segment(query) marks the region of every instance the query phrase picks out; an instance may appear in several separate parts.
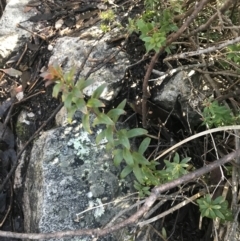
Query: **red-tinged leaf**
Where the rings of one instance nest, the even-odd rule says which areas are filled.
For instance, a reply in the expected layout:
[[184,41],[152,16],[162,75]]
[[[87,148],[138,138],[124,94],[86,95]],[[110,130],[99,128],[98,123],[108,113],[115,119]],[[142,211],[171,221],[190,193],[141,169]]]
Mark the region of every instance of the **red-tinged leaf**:
[[10,69],[0,69],[2,71],[10,76],[14,77],[19,76],[23,75],[22,74],[22,72],[13,68],[8,68]]

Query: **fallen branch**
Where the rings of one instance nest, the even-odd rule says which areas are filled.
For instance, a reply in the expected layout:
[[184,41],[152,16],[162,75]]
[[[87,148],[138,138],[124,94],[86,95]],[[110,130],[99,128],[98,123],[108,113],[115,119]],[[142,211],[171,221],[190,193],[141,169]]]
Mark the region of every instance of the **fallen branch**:
[[103,236],[117,231],[125,227],[129,227],[131,225],[135,224],[151,207],[155,202],[160,194],[166,191],[197,178],[211,171],[220,166],[225,164],[240,155],[240,149],[239,149],[231,153],[218,160],[213,162],[208,165],[201,168],[193,172],[187,174],[177,179],[154,188],[151,193],[151,194],[146,200],[143,206],[133,215],[129,218],[111,227],[102,229],[84,229],[64,231],[57,232],[51,233],[41,233],[43,234],[29,233],[27,234],[10,232],[4,231],[0,231],[0,236],[3,237],[14,238],[31,239],[35,240],[55,238],[59,238],[77,236],[91,236],[92,238],[97,237]]
[[230,40],[229,40],[221,44],[217,45],[215,45],[211,47],[204,49],[199,49],[195,51],[187,52],[173,55],[166,58],[162,61],[164,62],[168,61],[173,60],[184,58],[189,58],[187,57],[194,56],[209,53],[223,48],[229,45],[231,45],[235,43],[240,42],[240,36]]

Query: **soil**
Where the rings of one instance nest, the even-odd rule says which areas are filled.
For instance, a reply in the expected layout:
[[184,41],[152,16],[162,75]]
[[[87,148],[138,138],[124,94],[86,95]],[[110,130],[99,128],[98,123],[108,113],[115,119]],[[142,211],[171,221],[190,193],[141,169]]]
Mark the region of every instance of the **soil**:
[[[47,65],[51,53],[47,50],[48,44],[44,41],[40,40],[41,46],[37,55],[33,55],[31,50],[28,50],[21,62],[21,66],[28,66],[31,73],[31,79],[24,90],[26,101],[15,102],[11,95],[13,86],[21,86],[21,82],[19,79],[5,75],[5,81],[0,83],[0,102],[4,103],[8,98],[12,98],[14,104],[9,113],[9,108],[2,117],[3,122],[10,114],[8,125],[16,136],[16,123],[19,113],[23,110],[34,113],[34,130],[37,130],[44,123],[48,120],[50,116],[60,103],[60,98],[56,99],[52,97],[52,86],[45,87],[44,81],[38,77],[38,73],[41,68]],[[166,230],[169,241],[185,240],[197,241],[212,240],[208,231],[211,224],[210,220],[206,218],[203,219],[201,231],[199,228],[200,215],[198,207],[191,203],[177,211],[153,223],[153,228],[162,233],[163,228]],[[23,232],[23,215],[21,209],[21,191],[17,193],[11,188],[13,184],[13,179],[8,183],[3,192],[8,197],[5,199],[0,197],[0,204],[4,203],[5,208],[0,210],[0,230]],[[126,98],[128,102],[132,102],[137,99],[141,99],[142,93],[142,84],[147,67],[150,62],[151,57],[154,53],[150,53],[147,59],[132,67],[126,70],[122,91],[112,103],[106,108],[111,108],[117,105],[121,101]],[[175,140],[180,141],[188,136],[187,131],[184,127],[179,119],[174,116],[170,116],[174,124],[174,129],[168,129],[168,134],[160,136],[159,140],[153,141],[149,150],[149,154],[154,152],[158,153],[172,145],[166,136],[173,136]],[[132,65],[140,61],[145,53],[145,48],[143,43],[137,34],[133,33],[128,39],[123,49],[128,55]],[[180,149],[179,152],[192,157],[191,165],[196,168],[201,167],[203,164],[201,155],[204,151],[203,139],[199,139],[197,143],[194,141]],[[141,114],[127,106],[127,114],[122,121],[127,120],[130,127],[142,127],[141,118]],[[178,188],[170,192],[179,192],[179,195],[192,196],[203,186],[200,182],[190,183],[185,185],[185,191]],[[168,201],[155,212],[152,217],[167,210],[183,200],[176,198]],[[159,136],[159,128],[158,118],[153,118],[149,127],[149,133],[155,136]],[[169,68],[162,62],[165,54],[158,59],[154,69],[161,71],[165,71]],[[140,13],[143,7],[142,1],[130,10],[130,17]],[[149,240],[164,240],[155,232],[151,231]],[[42,130],[48,130],[56,126],[53,118]],[[1,173],[1,182],[6,178],[7,172]],[[209,151],[208,158],[209,162],[214,159]],[[113,45],[121,47],[121,42],[114,42]],[[204,127],[196,126],[194,130],[199,131]],[[159,160],[160,166],[164,164],[163,159]],[[126,24],[126,18],[122,18],[122,23]],[[11,67],[16,68],[16,63],[12,63]],[[27,151],[30,152],[31,144],[27,147]],[[0,72],[0,79],[4,74]],[[11,207],[9,214],[8,211],[9,207]],[[34,42],[30,38],[29,42]],[[151,77],[156,77],[153,73]],[[1,238],[2,240],[12,240]],[[10,170],[9,166],[6,171]],[[131,88],[134,84],[135,88]],[[154,102],[152,107],[154,110]]]

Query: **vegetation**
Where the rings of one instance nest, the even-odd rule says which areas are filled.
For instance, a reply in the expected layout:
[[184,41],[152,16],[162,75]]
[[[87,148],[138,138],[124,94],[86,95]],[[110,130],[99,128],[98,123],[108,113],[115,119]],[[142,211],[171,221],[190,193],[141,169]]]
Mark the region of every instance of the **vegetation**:
[[[181,48],[171,40],[170,36],[180,31],[185,22],[197,8],[194,3],[179,0],[177,1],[171,0],[166,2],[155,0],[144,0],[144,13],[133,19],[128,18],[128,33],[137,32],[144,43],[147,54],[156,54],[165,52],[169,55],[163,62],[168,64],[172,61],[183,59],[189,64],[204,63],[207,69],[210,59],[214,61],[214,66],[203,71],[195,69],[209,80],[209,85],[214,86],[218,97],[227,90],[236,85],[239,72],[240,54],[239,56],[240,46],[234,36],[234,29],[227,26],[239,25],[239,14],[236,10],[240,5],[230,5],[231,0],[226,3],[221,1],[214,2],[214,7],[209,5],[195,17],[194,22],[189,22],[186,26],[187,31],[180,39]],[[68,111],[69,122],[77,109],[83,113],[83,128],[90,133],[93,126],[100,125],[104,127],[101,133],[97,134],[96,141],[97,145],[103,140],[107,140],[106,149],[112,151],[114,163],[117,167],[124,162],[125,166],[121,173],[123,179],[132,172],[135,177],[135,187],[141,196],[150,194],[151,188],[178,178],[184,175],[193,169],[189,163],[192,158],[185,156],[181,158],[177,152],[168,160],[164,160],[165,166],[162,170],[158,170],[158,161],[147,159],[145,154],[152,140],[147,136],[147,131],[143,128],[120,128],[117,124],[119,117],[125,114],[126,99],[117,106],[106,113],[102,110],[105,106],[100,97],[106,85],[99,86],[87,101],[83,92],[85,88],[92,84],[92,80],[81,79],[73,83],[74,69],[65,75],[60,68],[50,66],[49,71],[45,79],[54,81],[53,97],[57,97],[61,91],[64,104]],[[234,113],[227,103],[214,100],[212,96],[208,96],[203,103],[204,108],[200,111],[203,117],[202,125],[208,128],[231,125],[239,124],[239,108],[236,104]],[[213,200],[211,193],[197,201],[202,216],[213,219],[232,220],[233,216],[226,200],[221,195]],[[114,12],[102,13],[101,17],[105,23],[101,26],[104,32],[110,29],[109,24],[114,18]],[[137,150],[133,149],[131,145],[131,139],[136,137],[143,138]],[[218,49],[223,37],[225,32],[228,38],[220,51],[215,54],[210,54]],[[217,85],[213,85],[211,74],[219,73]],[[223,76],[233,76],[230,83],[223,82]],[[89,119],[90,113],[94,113],[96,117],[91,125]],[[214,17],[210,29],[205,20],[210,20]],[[197,42],[191,38],[197,34]],[[219,13],[223,19],[216,20]],[[181,53],[175,51],[178,47]],[[216,13],[216,7],[220,12]],[[180,49],[188,49],[184,52]],[[206,50],[203,55],[202,49]],[[187,57],[196,56],[193,58]]]

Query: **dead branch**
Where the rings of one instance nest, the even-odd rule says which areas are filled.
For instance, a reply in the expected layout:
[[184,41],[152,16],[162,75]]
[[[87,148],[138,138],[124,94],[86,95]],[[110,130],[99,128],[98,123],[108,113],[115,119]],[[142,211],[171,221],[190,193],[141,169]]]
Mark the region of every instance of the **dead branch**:
[[[216,12],[206,23],[200,26],[188,34],[187,37],[195,35],[197,33],[207,29],[208,27],[209,29],[210,24],[218,17],[218,13]],[[219,12],[222,14],[234,3],[238,1],[236,0],[229,0],[221,7],[223,8],[220,8]]]
[[163,62],[184,58],[189,58],[187,57],[194,56],[209,53],[223,48],[227,46],[231,45],[235,43],[240,42],[240,36],[230,40],[229,40],[221,44],[217,45],[204,49],[197,49],[199,50],[183,53],[177,54],[170,56],[166,58],[165,58]]

